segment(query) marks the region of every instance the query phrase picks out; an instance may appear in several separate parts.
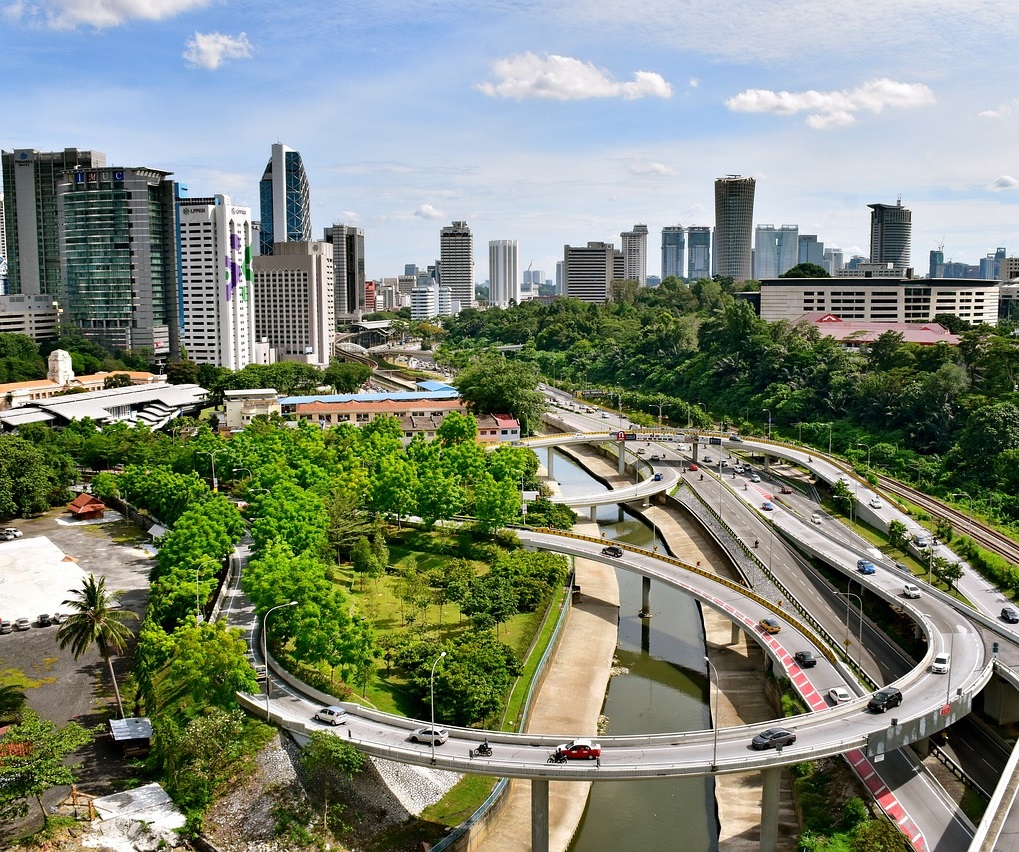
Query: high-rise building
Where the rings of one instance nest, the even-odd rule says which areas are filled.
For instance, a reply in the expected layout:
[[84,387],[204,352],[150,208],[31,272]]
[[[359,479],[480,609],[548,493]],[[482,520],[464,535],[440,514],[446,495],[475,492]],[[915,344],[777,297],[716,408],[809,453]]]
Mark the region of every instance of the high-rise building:
[[910,268],[911,232],[911,211],[903,207],[900,198],[895,205],[877,203],[868,205],[871,209],[870,256],[870,263],[892,263],[895,269],[904,270]]
[[291,241],[312,242],[312,232],[309,185],[300,153],[282,144],[272,144],[272,153],[259,185],[260,203],[260,254],[267,255],[272,254],[274,243]]
[[555,294],[559,296],[565,295],[565,265],[564,261],[556,261],[555,270]]
[[586,247],[578,247],[564,246],[564,283],[566,296],[589,302],[604,303],[610,300],[612,293],[611,286],[612,280],[624,278],[624,259],[621,251],[616,250],[613,244],[601,242],[588,242]]
[[276,242],[271,253],[253,259],[253,284],[255,307],[255,336],[266,341],[277,351],[278,360],[293,361],[324,367],[329,364],[335,332],[333,262],[333,247],[326,242]]
[[687,229],[688,253],[689,257],[688,270],[688,279],[693,280],[712,277],[711,249],[712,243],[712,237],[711,228],[706,226],[692,226]]
[[634,280],[642,287],[646,286],[647,266],[647,245],[648,229],[645,224],[635,224],[630,232],[621,232],[621,243],[624,262],[624,272],[623,277],[628,280]]
[[450,289],[452,300],[452,313],[474,306],[473,235],[466,221],[453,221],[451,226],[442,227],[440,238],[439,285]]
[[817,235],[813,235],[799,234],[798,264],[807,263],[819,266],[823,266],[824,258],[824,243],[818,241]]
[[324,240],[332,246],[335,294],[334,303],[335,315],[338,321],[359,320],[366,311],[366,285],[364,239],[363,229],[336,224],[324,230]]
[[842,250],[838,248],[833,248],[824,250],[823,261],[823,266],[829,274],[834,277],[844,268],[844,254]]
[[108,167],[65,171],[57,186],[57,216],[60,223],[59,284],[57,297],[65,318],[86,336],[111,349],[150,350],[156,357],[179,352],[176,211],[177,185],[169,179],[169,172],[146,168]]
[[733,175],[715,180],[715,225],[716,267],[719,275],[741,281],[750,279],[752,275],[752,249],[754,200],[756,179]]
[[237,371],[254,362],[255,338],[254,301],[252,295],[252,245],[254,237],[250,208],[233,205],[229,197],[218,195],[210,198],[180,198],[177,204],[183,327],[181,333],[181,342],[190,360],[202,364],[210,364]]
[[997,247],[995,254],[988,254],[979,260],[978,278],[988,280],[1000,280],[1001,274],[1001,264],[1006,255],[1006,247]]
[[517,240],[491,240],[489,244],[489,304],[493,306],[506,307],[510,302],[517,303],[521,302],[521,291],[519,269],[519,244]]
[[42,152],[32,149],[18,149],[0,154],[5,195],[5,226],[7,241],[8,276],[10,292],[17,294],[58,296],[60,280],[60,231],[57,212],[57,188],[65,171],[79,168],[88,170],[105,167],[107,157],[101,152],[69,148],[59,152]]
[[4,214],[4,198],[3,193],[0,193],[0,295],[7,295],[9,291],[8,287],[7,268],[6,230]]
[[928,278],[935,279],[944,277],[944,253],[942,249],[930,251],[929,258],[929,269]]
[[661,278],[674,277],[685,278],[685,230],[681,225],[663,227],[661,237]]
[[770,224],[757,225],[755,230],[754,277],[758,279],[775,278],[783,274],[797,264],[799,249],[798,225],[784,225],[778,228]]

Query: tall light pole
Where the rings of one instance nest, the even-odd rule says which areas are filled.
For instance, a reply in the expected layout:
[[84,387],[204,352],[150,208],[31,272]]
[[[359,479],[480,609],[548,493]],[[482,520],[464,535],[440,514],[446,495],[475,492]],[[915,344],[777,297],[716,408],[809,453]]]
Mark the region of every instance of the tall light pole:
[[871,467],[871,446],[864,442],[857,442],[857,446],[866,447],[867,451],[867,466],[869,470]]
[[249,479],[253,477],[251,470],[246,467],[236,467],[231,470],[234,474],[238,473],[242,471],[246,471]]
[[771,410],[767,408],[761,409],[768,414],[768,430],[767,435],[769,442],[771,439],[771,435],[772,415]]
[[713,744],[711,770],[713,772],[717,770],[717,740],[719,724],[718,711],[718,696],[720,689],[720,682],[717,671],[707,656],[703,657],[709,669],[709,690],[710,688],[710,672],[714,672],[715,678],[715,693],[713,717]]
[[211,461],[212,485],[213,492],[218,492],[218,483],[215,470],[215,455],[223,451],[224,447],[213,451],[195,451],[195,454],[205,454],[210,455]]
[[269,670],[267,652],[267,640],[266,633],[268,616],[276,609],[287,607],[293,607],[298,605],[298,601],[290,601],[290,602],[272,607],[268,610],[263,618],[262,642],[263,660],[266,667],[266,719],[269,720],[270,715],[269,704],[271,684],[271,675]]
[[436,658],[431,667],[430,680],[430,698],[431,720],[431,763],[435,764],[436,760],[435,755],[435,741],[436,737],[435,722],[434,693],[434,679],[435,669],[439,661],[445,657],[448,652],[442,651]]
[[[862,600],[860,596],[855,593],[848,592],[848,585],[846,593],[836,592],[837,596],[846,598],[846,604],[847,608],[846,617],[846,622],[845,643],[847,656],[851,661],[851,656],[849,653],[849,635],[850,613],[851,609],[850,604],[850,598],[855,597],[859,604],[859,619],[858,642],[862,653],[862,633],[863,615]],[[857,660],[857,665],[862,666],[861,660]]]
[[829,431],[828,452],[829,457],[832,452],[832,428],[833,424],[830,422],[822,423],[817,425],[827,426]]

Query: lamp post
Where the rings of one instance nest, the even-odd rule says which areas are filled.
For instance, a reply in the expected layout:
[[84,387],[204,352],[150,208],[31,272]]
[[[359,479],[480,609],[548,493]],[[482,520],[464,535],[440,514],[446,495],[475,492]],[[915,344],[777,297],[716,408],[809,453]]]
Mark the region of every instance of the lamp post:
[[436,761],[435,754],[435,737],[436,739],[435,722],[434,693],[434,679],[435,669],[439,661],[445,657],[448,652],[442,651],[436,658],[431,667],[430,680],[430,698],[431,720],[431,762],[433,765]]
[[662,427],[662,414],[664,398],[660,396],[659,400],[657,404],[658,410],[658,419],[659,431]]
[[867,451],[867,466],[869,470],[871,466],[871,446],[864,442],[857,442],[857,446],[866,447]]
[[242,471],[246,471],[249,479],[253,477],[251,470],[246,467],[236,467],[231,470],[234,474],[238,473]]
[[212,485],[213,492],[218,492],[218,483],[215,470],[215,455],[223,451],[223,448],[220,449],[211,451],[196,451],[196,454],[205,454],[210,455],[211,461]]
[[832,423],[830,422],[820,424],[828,427],[829,432],[828,451],[828,455],[830,456],[832,452]]
[[[851,608],[849,599],[855,597],[859,604],[859,616],[858,643],[862,651],[862,622],[863,617],[862,600],[859,594],[848,592],[848,584],[846,593],[836,592],[837,596],[846,598],[846,604],[847,608],[846,617],[846,624],[845,641],[847,657],[851,660],[851,656],[849,653],[849,635],[850,613]],[[862,665],[858,659],[857,666]]]
[[769,442],[771,439],[772,412],[769,408],[761,409],[768,414],[768,430],[767,435]]
[[714,671],[715,679],[715,693],[713,717],[713,744],[711,770],[713,772],[717,770],[717,738],[719,725],[718,712],[718,696],[720,689],[720,682],[717,671],[707,656],[703,657],[709,669],[709,690],[710,688],[710,673]]
[[267,649],[267,638],[266,633],[268,616],[275,610],[280,608],[298,606],[298,601],[290,601],[290,602],[272,607],[268,610],[263,618],[262,643],[263,661],[266,667],[266,719],[268,720],[270,715],[269,704],[271,684],[271,677],[268,664]]

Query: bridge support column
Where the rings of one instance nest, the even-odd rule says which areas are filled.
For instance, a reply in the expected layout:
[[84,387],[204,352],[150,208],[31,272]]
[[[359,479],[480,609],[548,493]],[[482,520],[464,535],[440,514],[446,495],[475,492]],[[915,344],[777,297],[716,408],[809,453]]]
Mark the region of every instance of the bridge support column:
[[642,576],[642,602],[639,614],[640,618],[651,618],[650,601],[651,578],[647,576]]
[[622,523],[625,519],[625,513],[622,505],[620,504],[617,511],[617,522]]
[[731,635],[730,644],[735,645],[740,641],[740,637],[741,629],[737,622],[733,621],[731,624]]
[[764,469],[766,473],[770,473],[770,456],[765,451],[764,458]]
[[779,815],[781,768],[773,767],[761,771],[763,784],[762,797],[762,811],[760,841],[760,852],[776,852],[777,848]]
[[549,781],[545,779],[532,779],[530,782],[531,794],[531,852],[549,852]]
[[547,448],[547,461],[546,470],[549,478],[554,479],[554,452],[551,446]]
[[617,464],[617,473],[622,476],[625,472],[625,459],[626,455],[625,450],[625,442],[618,442],[619,454]]

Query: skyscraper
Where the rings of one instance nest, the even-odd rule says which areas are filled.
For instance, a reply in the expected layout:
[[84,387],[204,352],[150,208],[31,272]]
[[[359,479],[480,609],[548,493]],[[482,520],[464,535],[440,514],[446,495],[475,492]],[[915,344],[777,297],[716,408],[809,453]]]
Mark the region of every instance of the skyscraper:
[[597,242],[588,242],[586,247],[578,247],[564,246],[564,283],[566,296],[584,301],[602,303],[609,301],[612,295],[611,282],[624,277],[624,257],[611,243]]
[[689,280],[697,280],[703,278],[711,278],[712,274],[711,253],[712,237],[711,228],[706,226],[691,226],[687,230],[689,261],[688,276]]
[[825,249],[823,257],[823,266],[829,274],[834,277],[844,268],[844,254],[842,250],[838,248]]
[[324,230],[324,240],[332,246],[334,284],[335,290],[334,307],[337,320],[358,320],[366,310],[366,287],[364,233],[362,229],[340,224],[336,224]]
[[911,211],[903,207],[899,198],[895,206],[878,203],[868,205],[871,209],[871,232],[870,263],[891,263],[895,269],[906,269],[910,267],[911,233]]
[[624,267],[624,279],[636,281],[642,287],[646,286],[647,248],[648,227],[644,224],[634,224],[632,231],[620,233]]
[[738,175],[729,175],[715,181],[715,221],[716,267],[719,275],[732,278],[736,281],[749,280],[752,275],[753,212],[756,181],[752,178],[744,178]]
[[685,278],[685,230],[681,225],[663,227],[661,238],[661,279],[673,276],[681,278]]
[[57,213],[57,188],[65,171],[78,168],[87,170],[105,167],[107,157],[101,152],[69,148],[59,152],[42,152],[32,149],[18,149],[0,154],[5,194],[5,213],[9,286],[12,293],[30,295],[48,295],[54,299],[58,295],[60,279],[60,231]]
[[260,254],[272,254],[274,243],[290,241],[311,242],[312,230],[310,206],[310,189],[300,153],[284,145],[277,143],[272,145],[272,153],[259,185],[260,201]]
[[799,234],[799,247],[797,263],[810,263],[819,266],[823,266],[824,258],[824,243],[818,241],[817,235]]
[[255,325],[252,286],[252,249],[253,233],[250,208],[232,205],[230,197],[219,195],[209,198],[178,199],[177,206],[183,322],[181,341],[191,361],[240,370],[254,361]]
[[792,225],[784,225],[777,229],[772,225],[757,225],[755,230],[754,277],[761,280],[778,277],[796,265],[799,251],[798,226]]
[[473,234],[465,221],[453,221],[451,226],[442,227],[440,238],[440,269],[439,286],[449,288],[453,302],[452,311],[456,313],[474,305],[473,257]]
[[[519,269],[519,245],[517,240],[491,240],[489,244],[489,304],[493,306],[506,307],[510,302],[519,303],[521,299],[521,291]],[[536,286],[533,291],[538,292]]]
[[170,172],[147,168],[110,167],[65,171],[57,187],[57,219],[62,225],[60,236],[58,300],[67,320],[86,336],[112,349],[137,350],[148,349],[156,356],[179,352],[177,283],[176,184],[169,179]]

